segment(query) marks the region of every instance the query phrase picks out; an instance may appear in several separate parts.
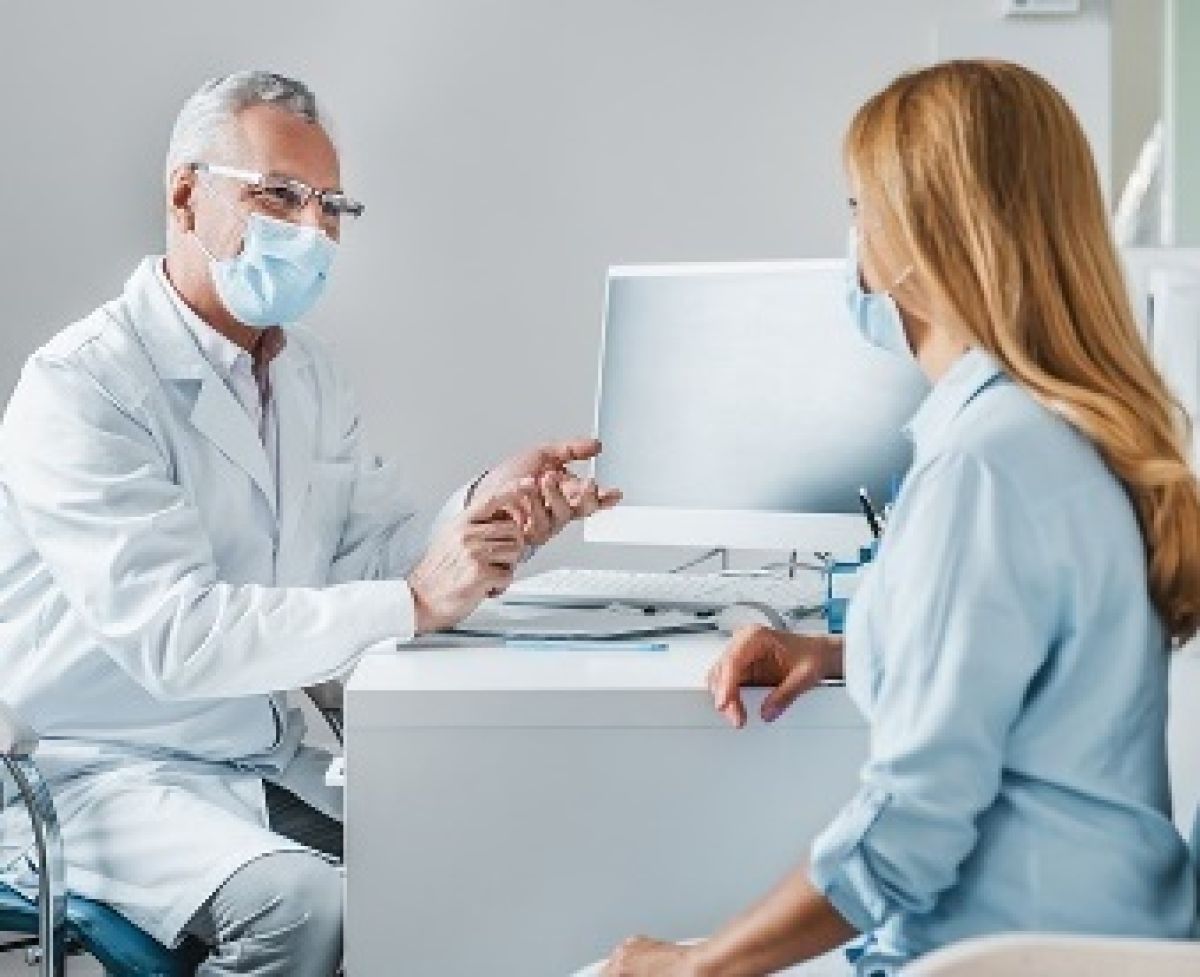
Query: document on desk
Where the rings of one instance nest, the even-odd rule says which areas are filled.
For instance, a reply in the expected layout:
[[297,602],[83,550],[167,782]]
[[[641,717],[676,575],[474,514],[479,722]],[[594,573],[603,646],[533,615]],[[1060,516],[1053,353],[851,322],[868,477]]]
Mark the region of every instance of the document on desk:
[[512,641],[611,641],[708,632],[716,630],[716,622],[683,612],[663,612],[648,614],[636,609],[612,608],[541,611],[535,614],[517,615],[507,608],[499,610],[485,605],[447,633],[466,637],[491,638]]

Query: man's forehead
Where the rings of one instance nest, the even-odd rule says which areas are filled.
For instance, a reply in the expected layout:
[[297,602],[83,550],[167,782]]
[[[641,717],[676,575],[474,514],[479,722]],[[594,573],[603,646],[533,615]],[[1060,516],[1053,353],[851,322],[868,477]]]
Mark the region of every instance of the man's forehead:
[[242,110],[237,117],[240,141],[246,156],[238,164],[261,172],[293,177],[320,189],[340,187],[340,169],[337,151],[324,128],[280,107],[269,105],[255,105]]

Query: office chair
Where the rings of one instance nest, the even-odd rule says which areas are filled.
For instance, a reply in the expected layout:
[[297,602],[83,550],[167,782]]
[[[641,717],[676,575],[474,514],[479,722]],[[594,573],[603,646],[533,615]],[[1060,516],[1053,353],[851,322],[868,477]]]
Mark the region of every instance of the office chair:
[[1026,974],[1041,977],[1131,977],[1136,974],[1157,977],[1193,977],[1200,972],[1200,942],[1065,935],[1013,934],[972,939],[934,952],[907,966],[902,977],[1019,977]]
[[[10,708],[0,701],[0,761],[9,772],[31,820],[37,857],[39,890],[36,902],[0,882],[0,933],[23,934],[17,939],[0,945],[0,953],[23,948],[29,961],[38,963],[40,977],[65,977],[68,954],[85,952],[101,963],[107,977],[192,977],[209,950],[199,941],[188,936],[178,948],[167,949],[111,908],[96,902],[70,894],[65,891],[63,847],[53,801],[32,756],[39,737]],[[318,702],[317,708],[341,743],[341,711]],[[0,789],[0,808],[5,802]]]

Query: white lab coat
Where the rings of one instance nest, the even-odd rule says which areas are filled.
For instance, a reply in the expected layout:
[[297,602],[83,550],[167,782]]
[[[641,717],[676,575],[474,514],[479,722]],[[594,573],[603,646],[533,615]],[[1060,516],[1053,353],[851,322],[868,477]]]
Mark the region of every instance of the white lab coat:
[[[283,691],[322,682],[345,672],[372,645],[411,639],[414,623],[411,594],[403,578],[426,543],[428,527],[403,500],[395,471],[368,452],[352,396],[315,336],[296,328],[271,367],[279,430],[279,500],[263,446],[247,414],[204,358],[148,258],[137,268],[121,296],[63,331],[28,361],[0,427],[0,693],[44,738],[38,757],[53,785],[63,827],[71,890],[111,905],[164,943],[171,943],[199,906],[238,868],[264,853],[299,847],[267,830],[261,778],[277,779],[328,811],[335,803],[320,790],[319,758],[301,747],[302,723],[285,708]],[[21,830],[9,811],[9,836]]]

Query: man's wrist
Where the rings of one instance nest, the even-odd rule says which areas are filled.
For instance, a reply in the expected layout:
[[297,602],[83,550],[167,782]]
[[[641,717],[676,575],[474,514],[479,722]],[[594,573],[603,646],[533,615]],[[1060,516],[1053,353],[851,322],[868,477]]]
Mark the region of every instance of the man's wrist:
[[414,629],[414,636],[420,636],[438,629],[433,613],[417,588],[409,580],[409,589],[412,597]]

